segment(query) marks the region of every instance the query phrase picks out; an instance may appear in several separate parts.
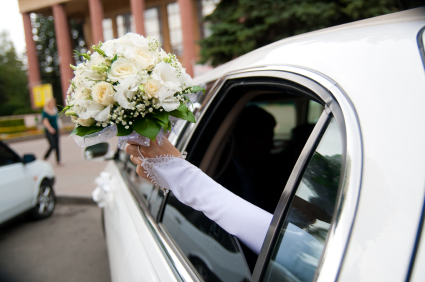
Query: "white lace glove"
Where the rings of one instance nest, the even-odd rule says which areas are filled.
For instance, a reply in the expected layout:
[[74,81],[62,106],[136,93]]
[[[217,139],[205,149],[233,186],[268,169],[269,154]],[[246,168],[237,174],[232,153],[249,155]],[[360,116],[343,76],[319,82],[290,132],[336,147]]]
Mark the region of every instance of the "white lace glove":
[[209,218],[214,221],[229,233],[236,236],[247,246],[257,254],[259,254],[273,215],[248,202],[226,189],[208,176],[199,169],[182,158],[170,157],[159,157],[161,158],[144,159],[142,165],[155,184],[171,190],[179,201],[199,211],[201,211]]

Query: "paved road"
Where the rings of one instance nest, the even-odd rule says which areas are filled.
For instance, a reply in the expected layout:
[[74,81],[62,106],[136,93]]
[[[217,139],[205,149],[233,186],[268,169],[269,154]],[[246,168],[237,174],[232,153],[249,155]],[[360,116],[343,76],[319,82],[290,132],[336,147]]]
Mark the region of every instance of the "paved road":
[[[55,191],[58,196],[70,196],[91,197],[91,193],[95,187],[94,180],[106,166],[106,161],[85,161],[83,158],[83,150],[74,142],[72,138],[66,135],[62,135],[60,139],[60,146],[62,165],[61,167],[56,166],[56,161],[54,152],[51,153],[48,160],[53,166],[56,174],[56,180]],[[14,142],[9,144],[14,150],[21,154],[32,153],[36,155],[37,159],[43,159],[44,155],[48,148],[48,144],[47,139],[43,138],[42,139],[38,139],[26,141]],[[117,145],[118,138],[113,138],[109,141],[112,143],[111,147],[115,149]]]
[[0,226],[0,281],[5,282],[83,282],[110,282],[110,276],[108,258],[105,241],[103,237],[101,226],[101,211],[96,205],[71,205],[59,204],[50,218],[38,221],[29,221],[23,216],[4,226]]

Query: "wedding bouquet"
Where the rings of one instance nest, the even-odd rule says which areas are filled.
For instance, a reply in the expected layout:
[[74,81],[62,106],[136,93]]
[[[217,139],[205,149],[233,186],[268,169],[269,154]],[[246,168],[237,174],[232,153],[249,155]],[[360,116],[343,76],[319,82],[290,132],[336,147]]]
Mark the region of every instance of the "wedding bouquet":
[[195,123],[195,117],[187,106],[192,102],[188,94],[206,90],[200,87],[194,86],[191,79],[174,54],[166,53],[155,39],[149,38],[133,33],[129,33],[118,39],[110,40],[91,47],[95,52],[75,53],[84,57],[85,62],[72,66],[75,76],[71,81],[65,107],[62,112],[71,117],[76,126],[72,133],[77,144],[83,147],[95,144],[116,136],[120,136],[119,145],[123,149],[127,140],[133,140],[141,144],[149,145],[149,140],[156,140],[161,144],[162,137],[172,130],[179,119]]

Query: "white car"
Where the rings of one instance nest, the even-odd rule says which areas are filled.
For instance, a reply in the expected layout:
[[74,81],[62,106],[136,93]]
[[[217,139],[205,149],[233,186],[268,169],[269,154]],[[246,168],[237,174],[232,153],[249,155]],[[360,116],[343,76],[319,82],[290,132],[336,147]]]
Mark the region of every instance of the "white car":
[[195,85],[206,87],[206,95],[198,94],[198,102],[194,104],[197,124],[188,123],[169,139],[181,150],[188,152],[188,160],[231,191],[274,215],[260,254],[256,255],[240,242],[202,214],[178,202],[171,192],[164,196],[160,188],[139,177],[127,154],[119,150],[104,172],[100,187],[105,195],[103,212],[112,281],[232,281],[425,281],[425,246],[423,230],[425,190],[425,55],[424,51],[425,9],[419,8],[300,35],[282,40],[243,56],[195,79]]
[[53,169],[51,165],[44,161],[36,160],[35,156],[31,154],[27,154],[21,157],[4,143],[0,141],[0,224],[18,215],[28,211],[32,218],[37,219],[46,218],[52,214],[55,206],[55,196],[53,188],[55,177]]

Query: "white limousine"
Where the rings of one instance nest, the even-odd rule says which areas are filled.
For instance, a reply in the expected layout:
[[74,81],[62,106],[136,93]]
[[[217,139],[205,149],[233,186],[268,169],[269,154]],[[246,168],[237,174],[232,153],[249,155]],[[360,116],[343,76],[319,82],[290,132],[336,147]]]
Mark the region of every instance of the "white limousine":
[[[104,172],[102,188],[106,195],[103,211],[104,226],[109,254],[112,281],[165,281],[221,281],[225,282],[260,281],[425,281],[425,238],[423,233],[425,186],[425,32],[425,7],[360,21],[284,39],[229,62],[196,79],[194,84],[206,87],[206,94],[198,93],[198,101],[194,105],[197,124],[187,123],[169,138],[177,148],[188,153],[187,159],[229,190],[274,215],[260,253],[256,255],[237,239],[201,213],[182,204],[170,193],[164,196],[160,188],[139,177],[126,152],[118,151]],[[249,150],[255,146],[263,150]]]

